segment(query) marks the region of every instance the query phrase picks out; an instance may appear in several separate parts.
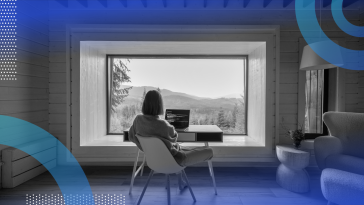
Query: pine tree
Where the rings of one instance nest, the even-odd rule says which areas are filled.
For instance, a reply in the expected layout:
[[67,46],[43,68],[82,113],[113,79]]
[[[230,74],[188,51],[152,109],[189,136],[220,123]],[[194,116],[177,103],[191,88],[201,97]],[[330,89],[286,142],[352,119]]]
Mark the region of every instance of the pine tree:
[[133,88],[131,87],[133,86],[124,88],[123,89],[122,84],[126,82],[131,82],[129,77],[127,73],[130,72],[126,64],[131,61],[128,59],[114,59],[113,65],[112,68],[112,78],[111,99],[111,109],[114,114],[119,104],[120,104],[125,101],[124,100],[129,94],[129,90]]
[[221,107],[220,110],[218,114],[217,122],[217,126],[221,128],[225,127],[225,126],[224,111]]
[[161,92],[161,90],[158,86],[157,90],[160,94]]
[[238,109],[238,105],[236,102],[232,113],[232,118],[231,127],[234,128],[235,128],[236,123],[237,119]]

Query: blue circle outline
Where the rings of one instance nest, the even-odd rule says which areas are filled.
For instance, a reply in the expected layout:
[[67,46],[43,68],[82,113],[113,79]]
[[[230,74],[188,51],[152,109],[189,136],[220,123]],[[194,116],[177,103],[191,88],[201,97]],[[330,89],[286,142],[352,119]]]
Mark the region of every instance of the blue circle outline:
[[[360,58],[360,56],[364,56],[364,50],[353,50],[345,48],[337,44],[330,39],[322,30],[317,20],[315,9],[315,5],[314,1],[307,5],[306,0],[296,0],[295,4],[296,18],[299,28],[304,38],[309,45],[320,42],[322,46],[311,46],[312,49],[321,57],[325,60],[339,67],[345,68],[351,70],[364,70],[363,63],[363,59]],[[336,61],[342,57],[344,65]],[[335,50],[341,52],[331,52]]]

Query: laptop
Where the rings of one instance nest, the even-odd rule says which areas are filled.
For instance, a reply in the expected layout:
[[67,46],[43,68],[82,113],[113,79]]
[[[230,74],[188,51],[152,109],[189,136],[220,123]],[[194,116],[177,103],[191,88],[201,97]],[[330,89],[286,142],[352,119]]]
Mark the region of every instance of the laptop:
[[165,118],[170,124],[174,126],[175,130],[180,131],[185,131],[188,127],[189,126],[190,110],[178,109],[166,109],[165,116]]

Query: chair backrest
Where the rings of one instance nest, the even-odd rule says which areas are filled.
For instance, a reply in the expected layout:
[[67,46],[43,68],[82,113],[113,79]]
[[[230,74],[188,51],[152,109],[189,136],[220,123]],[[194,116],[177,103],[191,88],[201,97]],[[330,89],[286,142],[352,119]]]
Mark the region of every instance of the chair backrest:
[[364,145],[364,113],[335,112],[328,112],[323,115],[323,120],[327,126],[330,134],[331,135],[340,139],[342,143],[344,155],[345,154],[359,157],[364,158],[364,151],[363,153]]
[[163,173],[167,174],[176,173],[184,169],[184,167],[181,167],[175,160],[170,152],[167,148],[163,141],[156,137],[146,137],[138,135],[136,135],[138,139],[145,154],[147,163],[150,168],[159,173]]

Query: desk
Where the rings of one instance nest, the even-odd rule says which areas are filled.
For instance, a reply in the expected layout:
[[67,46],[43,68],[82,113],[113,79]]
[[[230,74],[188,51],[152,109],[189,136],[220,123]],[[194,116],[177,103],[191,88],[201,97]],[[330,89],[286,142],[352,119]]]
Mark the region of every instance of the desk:
[[[184,131],[177,131],[178,135],[178,142],[206,142],[204,143],[213,142],[223,142],[223,132],[218,126],[214,125],[191,125]],[[124,131],[124,141],[129,141],[128,134],[128,130],[130,129],[128,129]]]
[[[191,125],[184,131],[177,131],[178,135],[178,137],[177,141],[180,142],[199,142],[204,143],[206,147],[209,147],[209,142],[223,142],[223,133],[221,129],[217,126],[215,125]],[[140,151],[138,150],[137,158],[134,164],[133,172],[132,177],[129,194],[131,194],[132,189],[135,176],[137,175],[141,168],[142,171],[144,166],[145,160],[145,156],[142,164],[140,168],[136,171],[135,172],[136,168]],[[212,177],[213,184],[215,191],[216,196],[217,194],[216,183],[215,181],[212,163],[211,160],[207,160],[210,174],[211,178]],[[128,129],[124,131],[124,141],[129,141],[128,134],[129,129]]]

